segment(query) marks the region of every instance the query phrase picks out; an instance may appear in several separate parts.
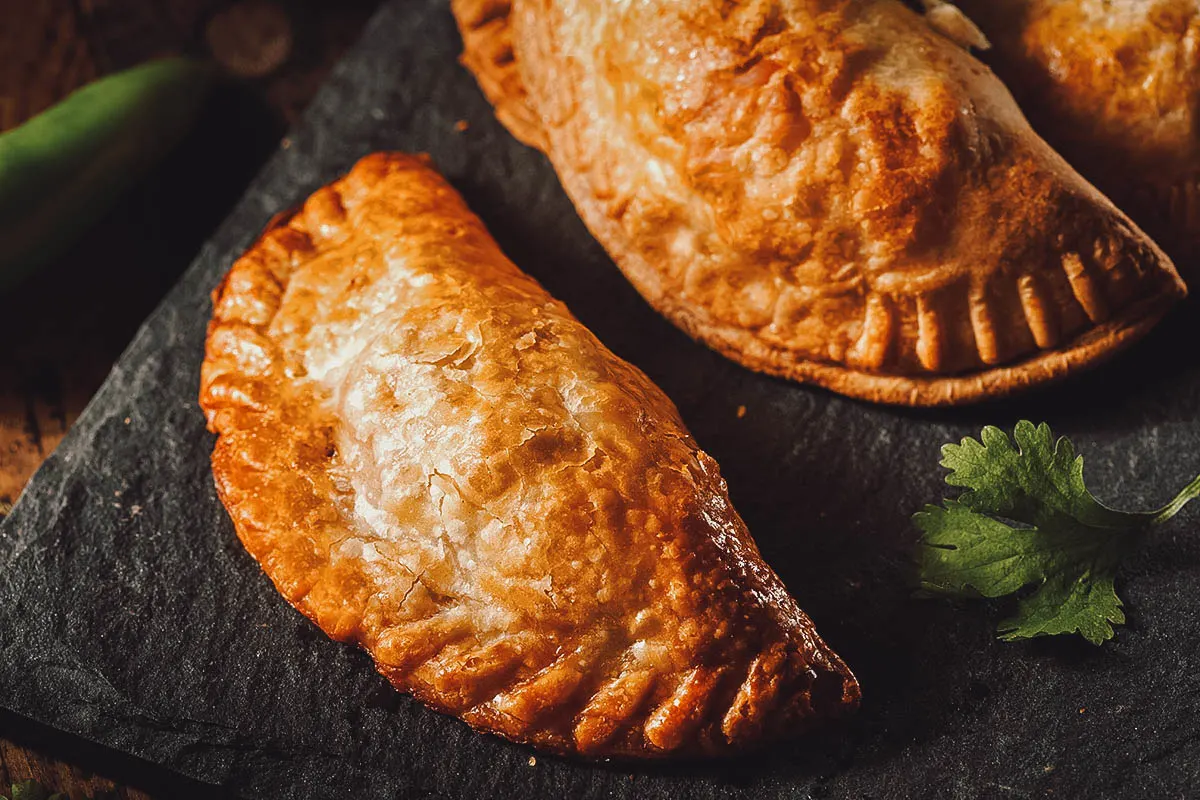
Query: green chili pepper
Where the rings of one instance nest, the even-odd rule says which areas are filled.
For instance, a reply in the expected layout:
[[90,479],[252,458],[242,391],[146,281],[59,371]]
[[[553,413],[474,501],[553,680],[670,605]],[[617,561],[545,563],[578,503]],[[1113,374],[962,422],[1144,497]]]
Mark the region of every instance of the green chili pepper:
[[0,289],[7,288],[36,267],[61,254],[112,205],[114,201],[182,138],[196,117],[209,84],[210,70],[206,65],[189,59],[173,58],[146,63],[89,84],[25,123],[0,135]]

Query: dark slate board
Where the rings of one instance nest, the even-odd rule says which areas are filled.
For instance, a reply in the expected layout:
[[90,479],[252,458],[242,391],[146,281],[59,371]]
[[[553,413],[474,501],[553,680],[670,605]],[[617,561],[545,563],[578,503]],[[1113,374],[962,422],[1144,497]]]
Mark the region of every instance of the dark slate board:
[[[914,600],[907,586],[912,512],[942,493],[937,447],[990,423],[1009,425],[1021,416],[1048,421],[1086,453],[1089,477],[1109,501],[1145,507],[1159,504],[1200,470],[1200,358],[1194,308],[1186,306],[1131,356],[1068,385],[1014,402],[953,412],[915,412],[873,407],[750,373],[692,342],[655,315],[625,282],[575,216],[545,159],[506,136],[456,57],[460,42],[442,0],[387,5],[317,98],[306,118],[139,334],[65,443],[40,471],[0,534],[0,706],[250,797],[673,797],[1130,797],[1175,796],[1200,783],[1200,544],[1193,511],[1157,537],[1122,574],[1131,623],[1099,650],[1073,640],[1001,645],[991,633],[1002,607]],[[207,459],[212,443],[195,402],[209,290],[270,217],[380,147],[429,152],[514,259],[558,296],[616,352],[638,364],[672,396],[699,441],[721,462],[735,500],[767,558],[863,681],[865,704],[854,720],[755,756],[723,763],[596,765],[542,756],[470,730],[391,691],[361,652],[331,642],[280,599],[238,542],[213,490]]]

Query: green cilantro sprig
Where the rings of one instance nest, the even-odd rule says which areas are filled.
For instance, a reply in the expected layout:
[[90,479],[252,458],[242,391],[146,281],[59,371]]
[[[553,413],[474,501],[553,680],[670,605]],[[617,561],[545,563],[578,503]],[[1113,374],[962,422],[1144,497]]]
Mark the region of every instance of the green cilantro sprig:
[[1100,504],[1084,486],[1083,461],[1067,438],[1054,439],[1048,425],[1021,421],[1016,426],[1012,440],[997,427],[984,427],[979,440],[970,438],[943,447],[941,465],[950,470],[946,483],[966,490],[956,498],[944,500],[941,506],[928,505],[913,517],[922,534],[918,548],[919,584],[925,593],[955,597],[1003,597],[1028,589],[1018,601],[1015,614],[998,624],[999,637],[1009,641],[1048,635],[1077,633],[1097,646],[1114,635],[1113,626],[1124,623],[1123,605],[1113,585],[1119,564],[1152,529],[1170,519],[1200,493],[1199,476],[1162,509],[1149,512],[1122,512]]

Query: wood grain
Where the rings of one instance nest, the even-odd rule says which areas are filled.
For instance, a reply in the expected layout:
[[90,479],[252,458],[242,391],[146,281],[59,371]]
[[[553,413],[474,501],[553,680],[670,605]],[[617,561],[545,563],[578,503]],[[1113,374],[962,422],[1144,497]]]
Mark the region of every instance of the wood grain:
[[7,129],[49,106],[59,98],[97,76],[97,65],[86,40],[80,35],[79,20],[69,0],[42,0],[34,3],[6,3],[2,13],[5,21],[0,30],[0,130]]
[[68,794],[74,800],[103,797],[113,800],[150,800],[150,795],[136,789],[119,786],[106,778],[92,774],[78,767],[44,752],[20,746],[9,740],[0,738],[0,792],[5,793],[12,784],[27,780],[36,780],[48,788]]

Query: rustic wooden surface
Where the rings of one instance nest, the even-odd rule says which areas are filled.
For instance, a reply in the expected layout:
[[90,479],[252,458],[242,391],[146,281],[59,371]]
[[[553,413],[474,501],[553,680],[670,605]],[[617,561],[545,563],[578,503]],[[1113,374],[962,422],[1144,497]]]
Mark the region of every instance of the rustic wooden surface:
[[[232,155],[230,172],[248,179],[256,167],[263,136],[277,136],[296,117],[377,4],[376,0],[239,0],[0,0],[0,130],[11,128],[93,78],[156,56],[183,52],[216,59],[263,110],[257,119],[238,113],[238,125],[253,125],[258,150]],[[131,263],[156,257],[165,249],[147,245],[142,212],[177,199],[170,174],[140,189],[60,264],[53,265],[0,298],[0,479],[0,513],[6,513],[36,469],[64,436],[142,320],[175,276],[151,265]],[[90,773],[73,762],[71,754],[40,742],[31,744],[16,731],[11,739],[0,736],[0,796],[15,782],[34,779],[75,799],[94,796],[144,800],[150,794]],[[191,214],[177,226],[181,237],[202,239],[204,224],[218,221],[237,194],[237,185],[217,191],[208,206],[191,197]],[[175,175],[190,169],[185,157],[175,155]],[[167,237],[174,228],[168,224],[154,227]]]
[[36,780],[48,788],[68,794],[74,800],[103,797],[126,800],[149,800],[150,795],[136,789],[120,786],[105,778],[97,776],[49,754],[20,746],[11,741],[0,738],[0,792],[7,796],[10,784],[28,780]]

